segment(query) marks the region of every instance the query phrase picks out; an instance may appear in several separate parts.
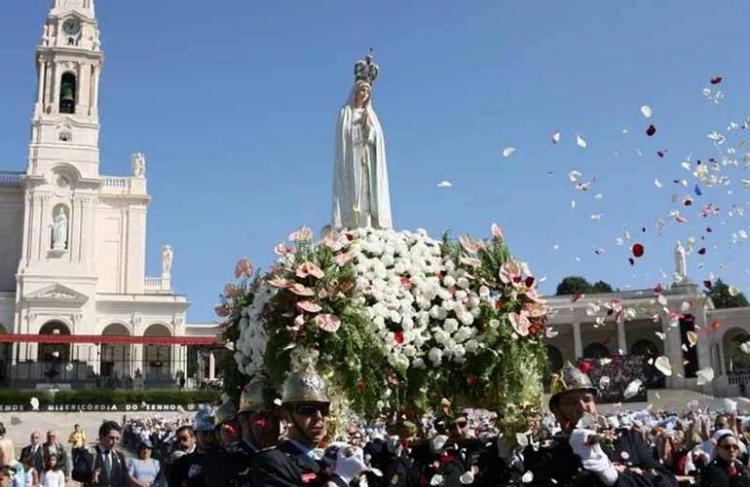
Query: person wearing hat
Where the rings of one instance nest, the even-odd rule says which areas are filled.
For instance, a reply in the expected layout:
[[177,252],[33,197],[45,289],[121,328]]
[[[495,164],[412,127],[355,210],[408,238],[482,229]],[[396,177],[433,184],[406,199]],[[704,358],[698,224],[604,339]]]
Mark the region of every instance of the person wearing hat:
[[282,410],[289,425],[287,439],[274,448],[260,453],[255,458],[254,485],[272,487],[311,486],[335,486],[344,487],[357,478],[366,468],[362,449],[348,446],[339,448],[332,476],[327,473],[325,464],[316,458],[315,451],[326,437],[327,429],[326,421],[330,411],[330,401],[325,391],[326,386],[323,380],[309,365],[305,370],[290,373],[284,383],[282,394]]
[[135,487],[150,487],[154,486],[161,471],[160,461],[151,458],[151,454],[153,450],[153,446],[150,440],[146,439],[141,441],[136,450],[137,454],[137,458],[131,459],[128,463],[128,473],[130,484]]
[[169,487],[203,487],[207,485],[206,467],[210,460],[218,455],[218,442],[216,436],[216,409],[209,405],[203,405],[196,414],[193,421],[193,429],[196,435],[197,446],[193,452],[185,455],[176,460],[171,471],[169,481]]
[[[561,432],[540,446],[530,445],[524,449],[524,468],[528,486],[543,486],[556,485],[560,486],[677,487],[676,478],[653,460],[651,451],[646,445],[633,443],[632,438],[615,433],[613,445],[602,445],[602,436],[591,429],[599,422],[596,405],[597,390],[586,374],[568,362],[561,371],[553,376],[549,408],[560,424]],[[579,424],[581,420],[591,424]]]

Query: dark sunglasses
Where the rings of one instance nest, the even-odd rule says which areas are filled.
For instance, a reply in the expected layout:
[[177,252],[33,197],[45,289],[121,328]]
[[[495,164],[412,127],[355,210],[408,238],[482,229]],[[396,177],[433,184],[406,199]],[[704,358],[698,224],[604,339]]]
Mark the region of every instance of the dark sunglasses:
[[734,444],[730,445],[719,445],[719,447],[724,449],[727,450],[739,450],[739,446]]
[[330,411],[330,404],[326,403],[297,403],[290,406],[293,412],[302,416],[313,417],[316,413],[320,412],[321,416],[325,417],[329,415]]

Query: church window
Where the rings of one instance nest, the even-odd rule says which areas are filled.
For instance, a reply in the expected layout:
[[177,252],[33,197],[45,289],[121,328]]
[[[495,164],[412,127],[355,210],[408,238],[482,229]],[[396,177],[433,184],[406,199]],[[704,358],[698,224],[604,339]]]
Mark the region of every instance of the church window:
[[60,94],[60,113],[73,114],[75,113],[77,88],[77,82],[75,74],[67,72],[62,75]]

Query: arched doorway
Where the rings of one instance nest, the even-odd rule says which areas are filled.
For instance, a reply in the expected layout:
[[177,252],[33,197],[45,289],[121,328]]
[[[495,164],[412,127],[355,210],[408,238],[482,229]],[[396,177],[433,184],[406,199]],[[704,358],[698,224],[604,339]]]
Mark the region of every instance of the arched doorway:
[[563,368],[563,356],[560,350],[556,346],[547,344],[546,349],[550,373],[555,373],[559,371]]
[[640,362],[643,372],[643,376],[646,380],[646,386],[649,388],[665,388],[665,376],[653,365],[654,361],[661,353],[659,347],[654,341],[646,339],[640,339],[631,346],[630,352],[633,357],[640,357]]
[[[131,346],[127,345],[105,344],[101,345],[100,364],[100,374],[104,382],[104,386],[116,388],[123,387],[128,378],[132,380],[131,369]],[[127,327],[118,323],[114,323],[107,326],[102,333],[103,336],[131,336]]]
[[[12,356],[12,343],[2,343],[0,346],[0,383],[5,383],[8,378],[8,369],[11,362]],[[7,330],[4,325],[0,323],[0,334],[3,335],[7,334]]]
[[741,346],[743,343],[750,342],[750,334],[746,331],[740,328],[733,328],[726,331],[722,339],[722,343],[724,355],[725,369],[727,374],[737,374],[745,372],[750,372],[750,355],[742,351]]
[[[171,368],[171,354],[172,350],[170,345],[154,345],[146,344],[143,349],[143,375],[146,383],[172,383]],[[144,333],[144,337],[168,337],[172,336],[170,331],[165,325],[159,324],[153,324],[148,327]]]
[[[38,347],[38,353],[37,360],[42,366],[42,373],[44,377],[50,381],[60,378],[64,371],[64,365],[70,361],[71,349],[71,345],[60,343],[41,343]],[[39,335],[62,336],[70,336],[70,330],[66,324],[60,321],[51,321],[44,324],[40,329]]]
[[606,346],[597,342],[595,342],[590,344],[584,349],[583,354],[583,358],[597,359],[606,358],[610,357],[610,353]]

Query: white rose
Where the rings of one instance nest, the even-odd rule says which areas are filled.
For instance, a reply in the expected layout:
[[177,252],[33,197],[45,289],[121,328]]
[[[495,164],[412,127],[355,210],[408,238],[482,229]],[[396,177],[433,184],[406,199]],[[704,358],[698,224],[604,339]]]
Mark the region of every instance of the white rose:
[[412,366],[417,369],[424,369],[426,366],[424,360],[421,358],[417,358],[412,362]]
[[444,330],[439,328],[435,328],[434,330],[433,328],[433,335],[435,339],[438,343],[443,344],[447,343],[450,339],[450,334]]
[[458,329],[458,330],[453,336],[453,338],[456,342],[461,343],[467,340],[471,337],[472,333],[470,328],[468,327],[462,327]]
[[480,348],[479,343],[479,342],[473,339],[472,339],[468,341],[464,344],[467,353],[475,354],[479,349]]
[[471,313],[467,312],[464,312],[459,315],[458,316],[459,322],[460,320],[462,324],[469,326],[467,325],[471,325],[474,321],[474,317]]
[[446,332],[450,334],[455,333],[457,329],[458,331],[459,325],[459,324],[457,320],[453,318],[448,318],[444,321],[443,326],[443,328]]
[[491,319],[489,323],[490,328],[492,329],[496,329],[499,327],[500,323],[500,321],[496,319]]
[[459,277],[457,280],[457,284],[459,288],[463,289],[467,289],[470,287],[470,283],[468,279],[464,277]]
[[451,299],[445,299],[441,304],[442,308],[447,311],[452,311],[455,307],[456,302]]
[[438,366],[441,364],[442,360],[442,351],[436,348],[432,348],[429,352],[428,357],[434,366]]
[[464,290],[460,290],[455,293],[455,297],[456,301],[463,303],[468,297],[468,293]]
[[455,286],[456,285],[456,281],[452,276],[448,275],[444,277],[442,282],[445,287],[450,288]]

